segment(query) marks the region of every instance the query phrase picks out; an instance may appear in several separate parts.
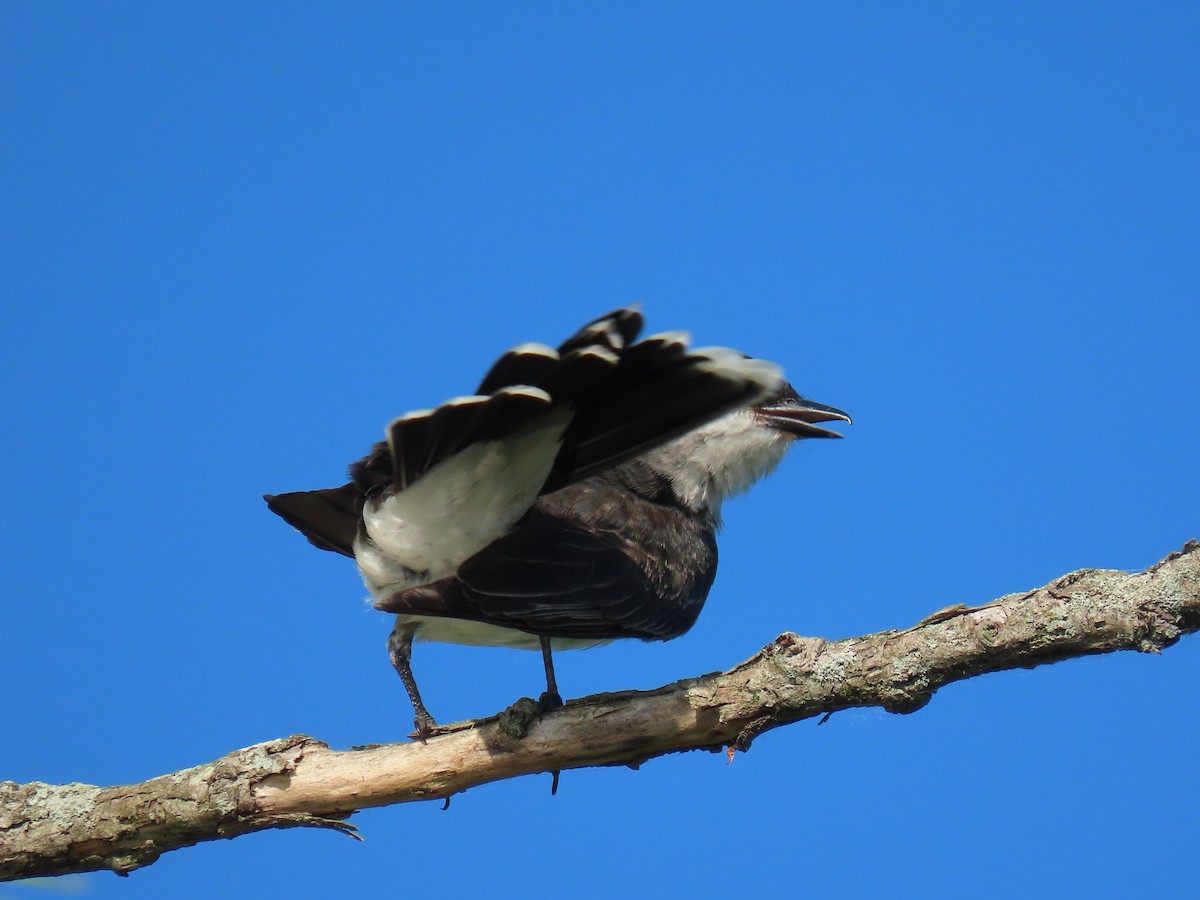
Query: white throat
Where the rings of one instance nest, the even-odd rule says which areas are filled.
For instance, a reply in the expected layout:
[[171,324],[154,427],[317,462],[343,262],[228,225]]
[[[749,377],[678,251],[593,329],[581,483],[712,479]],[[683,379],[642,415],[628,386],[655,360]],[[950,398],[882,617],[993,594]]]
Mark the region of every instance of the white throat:
[[719,518],[724,498],[743,492],[774,469],[782,459],[792,440],[791,436],[764,424],[747,408],[726,416],[646,454],[646,461],[657,470],[672,473],[672,484],[677,497],[689,507],[698,510],[706,508]]

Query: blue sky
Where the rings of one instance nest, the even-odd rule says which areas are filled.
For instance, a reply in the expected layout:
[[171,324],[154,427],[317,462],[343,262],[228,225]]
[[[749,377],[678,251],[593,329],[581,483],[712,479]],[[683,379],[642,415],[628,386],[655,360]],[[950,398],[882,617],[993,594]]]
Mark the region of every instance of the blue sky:
[[[655,685],[736,664],[784,630],[834,638],[908,625],[951,602],[979,603],[1085,566],[1141,569],[1200,533],[1200,481],[1195,477],[1200,207],[1200,9],[1193,3],[831,4],[55,4],[12,0],[0,16],[3,205],[0,489],[6,683],[1,779],[109,783],[138,781],[260,741],[302,731],[339,746],[402,739],[412,716],[383,649],[388,617],[368,611],[352,564],[312,549],[264,508],[261,493],[334,485],[394,415],[470,390],[496,353],[525,340],[555,341],[608,308],[642,300],[652,330],[675,328],[782,363],[799,389],[856,416],[847,440],[797,447],[776,475],[727,509],[719,580],[694,631],[667,645],[620,644],[558,659],[565,695]],[[1200,646],[1192,637],[1158,657],[1124,654],[993,676],[946,688],[914,716],[855,710],[765,735],[744,757],[686,754],[626,769],[568,772],[555,799],[544,776],[485,787],[439,805],[409,805],[359,814],[365,845],[327,833],[275,832],[175,852],[125,881],[101,872],[54,885],[92,897],[323,896],[447,888],[464,897],[716,895],[788,885],[809,896],[954,896],[1188,894],[1200,795],[1188,772],[1199,735]],[[541,687],[536,654],[420,645],[414,662],[429,706],[443,720],[488,714]],[[2,886],[0,898],[46,896],[41,888]]]

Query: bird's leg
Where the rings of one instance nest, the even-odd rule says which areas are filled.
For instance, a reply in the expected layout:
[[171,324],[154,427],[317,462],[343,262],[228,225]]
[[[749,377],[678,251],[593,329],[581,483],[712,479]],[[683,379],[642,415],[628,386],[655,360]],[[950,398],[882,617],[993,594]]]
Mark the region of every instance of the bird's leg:
[[[544,714],[563,706],[563,701],[558,691],[553,667],[551,641],[548,637],[540,636],[540,641],[547,683],[547,689],[539,699],[539,705]],[[560,770],[553,770],[551,792],[552,796],[556,794],[559,784]]]
[[540,641],[547,684],[547,689],[538,700],[543,712],[548,712],[563,706],[563,701],[558,691],[554,671],[552,657],[551,642],[548,637],[540,636]]
[[410,699],[415,713],[414,724],[416,731],[423,739],[433,731],[437,724],[424,705],[411,670],[411,650],[415,629],[411,624],[398,621],[388,639],[387,646],[392,664],[402,681]]

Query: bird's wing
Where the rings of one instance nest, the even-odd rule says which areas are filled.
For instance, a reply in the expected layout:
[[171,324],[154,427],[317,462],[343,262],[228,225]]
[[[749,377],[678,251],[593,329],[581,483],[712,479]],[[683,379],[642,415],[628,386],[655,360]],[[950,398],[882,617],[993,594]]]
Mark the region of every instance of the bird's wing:
[[665,332],[629,344],[640,326],[641,314],[627,307],[594,321],[556,349],[538,343],[523,344],[505,353],[485,376],[476,395],[453,399],[434,409],[411,412],[392,421],[387,439],[351,468],[351,476],[365,493],[387,486],[403,492],[436,466],[474,444],[500,439],[560,411],[570,412],[569,426],[551,437],[561,445],[538,493],[548,493],[607,470],[736,409],[743,408],[777,391],[783,377],[777,365],[719,347],[691,349],[685,332]]
[[[392,521],[408,521],[414,512],[433,529],[467,509],[477,526],[464,545],[471,554],[510,528],[536,498],[604,472],[731,411],[746,406],[778,390],[783,378],[778,366],[723,348],[689,349],[687,334],[667,332],[635,342],[643,321],[639,310],[624,307],[592,321],[556,349],[540,344],[524,344],[503,355],[484,378],[478,395],[453,399],[435,409],[414,411],[391,422],[384,440],[350,468],[353,487],[281,495],[268,499],[272,509],[304,533],[314,545],[350,555],[358,526],[345,513],[361,514],[364,500]],[[515,458],[522,466],[511,469],[504,497],[491,488],[485,459]],[[412,497],[405,496],[435,469],[441,473]],[[450,495],[458,504],[439,519],[433,515]],[[490,456],[484,445],[497,445]],[[428,544],[434,531],[421,537]]]
[[392,462],[392,482],[397,491],[403,491],[437,465],[473,444],[502,439],[526,425],[533,425],[545,418],[552,406],[551,396],[541,389],[509,385],[488,395],[455,398],[434,409],[411,412],[392,421],[388,426],[387,441]]
[[476,394],[489,394],[504,386],[517,385],[535,385],[549,389],[545,382],[548,377],[557,384],[578,385],[593,383],[595,377],[581,371],[553,372],[560,360],[571,360],[595,367],[596,358],[613,361],[639,335],[643,322],[642,314],[634,306],[615,310],[588,323],[554,350],[544,345],[527,343],[507,351],[493,365],[476,390]]
[[601,346],[618,351],[634,341],[643,327],[644,318],[637,304],[617,309],[603,315],[585,325],[559,346],[558,352],[564,355],[583,346]]
[[[386,440],[351,468],[352,479],[366,492],[386,486],[403,491],[435,467],[473,444],[502,439],[525,426],[536,427],[538,422],[556,411],[585,404],[592,393],[603,395],[618,366],[626,337],[635,337],[642,317],[633,309],[618,310],[587,326],[556,350],[543,344],[526,343],[509,350],[495,362],[473,396],[457,397],[433,409],[411,412],[390,422]],[[552,436],[556,444],[561,437],[561,428]],[[638,373],[642,378],[654,371]]]
[[597,389],[576,392],[576,399],[568,401],[577,411],[562,438],[562,446],[543,488],[544,494],[613,468],[728,413],[744,408],[777,390],[782,381],[781,369],[772,362],[748,358],[726,347],[690,348],[687,333],[668,332],[648,337],[629,346],[620,354],[616,367]]
[[543,636],[603,640],[624,637],[665,640],[683,633],[694,622],[715,573],[715,546],[710,570],[677,594],[665,590],[662,581],[656,581],[642,553],[611,533],[594,531],[534,508],[516,529],[461,564],[456,575],[424,586],[407,589],[377,601],[376,608],[393,613],[474,620]]

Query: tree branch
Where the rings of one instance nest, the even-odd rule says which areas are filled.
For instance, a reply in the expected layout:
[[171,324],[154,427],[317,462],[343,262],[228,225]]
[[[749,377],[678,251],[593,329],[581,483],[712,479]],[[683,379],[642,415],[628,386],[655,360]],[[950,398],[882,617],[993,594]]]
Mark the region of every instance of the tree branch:
[[940,686],[980,674],[1118,650],[1157,652],[1200,628],[1200,542],[1193,541],[1142,573],[1078,570],[1034,591],[1007,595],[980,607],[947,607],[912,628],[831,642],[787,633],[732,670],[679,681],[651,691],[601,694],[579,699],[539,720],[533,701],[522,701],[498,716],[448,726],[426,743],[390,744],[337,752],[312,737],[297,735],[235,751],[215,761],[133,785],[111,787],[0,782],[0,880],[106,869],[125,875],[170,850],[268,828],[306,826],[355,832],[344,819],[360,808],[447,797],[474,786],[519,775],[598,765],[636,765],[655,756],[689,749],[746,749],[758,734],[784,724],[853,707],[879,706],[903,714],[920,709]]

